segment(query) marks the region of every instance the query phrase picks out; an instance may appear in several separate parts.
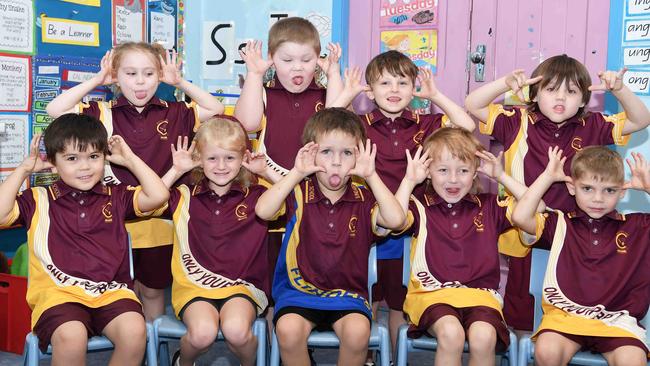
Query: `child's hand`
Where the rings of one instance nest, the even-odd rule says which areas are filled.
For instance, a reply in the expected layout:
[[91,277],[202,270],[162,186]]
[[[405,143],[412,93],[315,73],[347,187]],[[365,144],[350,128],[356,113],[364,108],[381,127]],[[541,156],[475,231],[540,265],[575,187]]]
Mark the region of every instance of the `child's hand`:
[[172,86],[177,86],[182,80],[179,59],[178,61],[176,49],[170,51],[166,51],[166,56],[164,60],[161,55],[160,59],[162,67],[162,71],[160,81]]
[[554,148],[549,147],[548,152],[549,161],[546,168],[544,172],[546,174],[555,182],[572,182],[571,178],[565,175],[563,168],[567,158],[566,156],[562,156],[563,152],[558,146],[552,147]]
[[376,145],[377,144],[371,143],[371,139],[367,139],[365,144],[360,140],[357,149],[356,164],[354,168],[349,171],[348,175],[355,175],[365,179],[369,177],[375,173],[375,159],[377,150]]
[[404,179],[411,181],[415,185],[422,183],[428,176],[429,174],[428,168],[432,160],[433,159],[429,158],[428,151],[423,151],[422,146],[419,146],[412,158],[410,151],[406,149],[407,164],[407,168],[406,173]]
[[318,151],[318,145],[314,142],[309,142],[300,149],[297,154],[295,160],[294,169],[304,177],[306,177],[314,173],[319,172],[324,172],[325,168],[315,165],[315,158]]
[[413,93],[414,96],[424,98],[430,100],[434,98],[438,95],[439,91],[436,86],[434,81],[433,74],[430,68],[426,67],[419,67],[419,72],[417,78],[420,84],[420,90]]
[[115,135],[108,138],[108,148],[110,152],[110,155],[107,155],[106,159],[111,163],[123,166],[127,166],[131,161],[134,154],[122,137],[118,135]]
[[634,160],[634,164],[628,159],[625,160],[630,168],[631,174],[631,181],[624,183],[624,188],[628,189],[628,188],[640,190],[644,190],[650,194],[650,165],[641,154],[636,152],[632,152],[632,156]]
[[329,77],[330,72],[339,72],[339,60],[342,54],[342,50],[339,44],[330,42],[327,47],[328,51],[328,55],[324,58],[318,58],[317,63],[323,72]]
[[482,151],[478,151],[474,154],[480,158],[482,163],[477,170],[484,174],[488,177],[498,181],[502,174],[504,174],[503,164],[502,163],[503,151],[500,152],[498,156],[494,156],[493,154],[486,150]]
[[598,75],[601,82],[599,85],[593,85],[588,88],[591,91],[608,91],[615,92],[620,90],[624,87],[623,80],[623,75],[629,70],[625,67],[617,72],[615,71],[611,71],[599,72]]
[[523,93],[523,89],[525,86],[529,86],[541,81],[543,77],[541,75],[534,78],[528,78],[523,69],[517,69],[510,74],[506,76],[505,81],[506,85],[511,89],[514,94],[516,94],[521,101],[527,101]]
[[263,177],[267,169],[266,159],[266,155],[262,152],[256,152],[252,153],[248,150],[246,150],[242,164],[244,167],[252,173]]
[[272,59],[266,60],[262,57],[262,41],[254,40],[252,41],[247,41],[246,46],[241,50],[239,50],[239,54],[242,59],[246,63],[247,72],[260,75],[264,75],[269,68],[273,65]]
[[184,173],[189,171],[200,165],[199,161],[194,160],[192,155],[195,149],[196,141],[193,140],[191,144],[188,147],[189,141],[187,136],[182,137],[178,135],[177,143],[175,147],[173,143],[170,145],[173,163],[173,167],[180,172]]
[[110,85],[114,83],[112,76],[113,71],[112,66],[113,55],[112,50],[108,50],[102,58],[100,64],[100,70],[95,77],[99,85]]
[[364,91],[370,90],[368,86],[361,85],[361,76],[362,74],[360,68],[355,66],[356,67],[346,69],[344,73],[345,80],[344,85],[344,92],[349,93],[355,96]]
[[23,169],[28,173],[37,172],[54,167],[49,161],[43,161],[40,156],[39,149],[41,134],[35,134],[30,143],[30,154],[23,161],[18,168]]

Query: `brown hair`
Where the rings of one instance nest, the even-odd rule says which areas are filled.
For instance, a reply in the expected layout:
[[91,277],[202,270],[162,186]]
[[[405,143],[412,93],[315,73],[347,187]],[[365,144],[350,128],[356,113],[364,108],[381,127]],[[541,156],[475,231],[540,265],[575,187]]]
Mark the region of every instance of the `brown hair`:
[[[480,166],[480,159],[474,154],[478,151],[485,151],[484,147],[474,134],[464,129],[458,128],[444,127],[437,130],[426,138],[422,145],[424,150],[428,152],[430,158],[434,161],[440,158],[445,147],[452,156],[464,162],[469,163],[476,169]],[[480,190],[480,183],[477,176],[474,180],[471,192],[477,194]]]
[[57,118],[44,130],[43,139],[47,158],[51,163],[55,163],[56,153],[63,153],[68,145],[71,144],[80,151],[85,151],[90,147],[105,155],[109,154],[108,143],[108,135],[103,123],[94,117],[82,114],[70,113],[61,115]]
[[157,43],[152,44],[144,42],[127,42],[115,46],[112,51],[112,60],[111,67],[114,78],[123,58],[126,53],[134,51],[141,52],[149,56],[160,73],[162,72],[162,64],[160,58],[165,59],[166,57],[166,51],[163,46]]
[[283,42],[293,42],[299,44],[306,44],[313,47],[316,55],[320,55],[321,50],[320,37],[316,28],[311,22],[303,18],[297,17],[288,17],[278,21],[269,29],[268,44],[268,52],[272,57]]
[[618,153],[604,146],[589,146],[577,152],[573,158],[571,164],[571,176],[574,180],[588,177],[596,179],[600,181],[611,181],[622,185],[624,181],[624,167],[623,160]]
[[[236,151],[244,155],[249,145],[248,136],[239,122],[224,118],[218,117],[213,117],[202,123],[196,133],[194,140],[196,143],[196,148],[193,156],[195,160],[199,159],[201,152],[206,145],[215,145],[225,150]],[[246,169],[242,166],[235,180],[240,184],[245,187],[249,186],[254,180],[253,175]],[[197,167],[192,172],[192,177],[195,184],[200,183],[205,177],[202,167]]]
[[366,141],[366,136],[365,131],[358,116],[354,113],[344,108],[326,108],[313,115],[308,121],[303,131],[302,138],[302,143],[314,142],[324,134],[334,131],[339,131],[354,137],[358,141]]
[[379,80],[383,72],[385,71],[394,76],[409,77],[414,85],[418,74],[418,69],[417,67],[410,58],[400,52],[394,50],[390,50],[375,56],[366,67],[365,74],[366,83],[369,85]]
[[[587,69],[581,62],[564,54],[549,58],[538,65],[532,73],[531,79],[541,75],[543,79],[529,87],[529,97],[528,108],[532,111],[540,111],[537,102],[532,101],[536,98],[539,91],[551,84],[554,90],[560,87],[562,84],[572,82],[581,90],[583,96],[582,101],[586,107],[590,99],[591,91],[588,89],[591,85],[591,78]],[[585,113],[585,106],[578,108],[577,116],[582,117]]]

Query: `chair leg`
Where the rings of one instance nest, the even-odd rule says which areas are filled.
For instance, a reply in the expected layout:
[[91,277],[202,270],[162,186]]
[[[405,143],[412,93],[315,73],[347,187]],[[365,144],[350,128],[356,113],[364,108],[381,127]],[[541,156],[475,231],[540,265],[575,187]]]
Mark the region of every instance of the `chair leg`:
[[270,366],[279,366],[280,364],[280,354],[279,345],[275,331],[273,330],[272,334],[271,335],[271,347]]
[[154,365],[158,365],[157,357],[156,340],[154,334],[153,327],[148,322],[146,325],[147,336],[146,351],[147,366],[151,366]]
[[530,338],[526,337],[519,340],[518,349],[517,366],[527,366],[531,354],[531,350],[532,344]]
[[380,337],[380,352],[378,353],[380,357],[380,366],[390,366],[391,359],[391,355],[390,348],[391,347],[390,336],[387,328],[381,325],[378,325],[378,330]]
[[170,366],[170,359],[169,346],[167,341],[163,341],[159,343],[158,348],[158,362],[159,366]]
[[253,331],[257,338],[258,343],[257,350],[257,357],[256,366],[266,366],[267,347],[268,349],[267,340],[266,321],[260,319],[256,319],[253,326]]
[[40,351],[38,347],[38,340],[37,336],[30,332],[26,337],[26,341],[24,351],[23,365],[28,366],[38,366],[39,360]]
[[408,325],[404,324],[399,327],[396,348],[396,366],[406,366],[407,362],[408,354],[408,340],[407,335]]

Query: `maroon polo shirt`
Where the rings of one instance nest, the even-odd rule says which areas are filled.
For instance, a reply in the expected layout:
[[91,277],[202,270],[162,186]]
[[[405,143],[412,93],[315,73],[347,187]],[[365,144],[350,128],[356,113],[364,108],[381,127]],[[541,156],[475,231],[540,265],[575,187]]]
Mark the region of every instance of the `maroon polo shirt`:
[[[79,191],[58,180],[48,187],[49,209],[49,230],[47,231],[48,249],[53,261],[60,270],[69,275],[97,282],[114,281],[130,284],[132,282],[129,273],[128,237],[124,221],[137,218],[134,206],[135,189],[124,185],[106,186],[98,183],[90,191]],[[29,230],[36,210],[34,194],[32,190],[26,190],[17,199],[20,214],[17,222],[23,225]]]
[[396,192],[406,172],[407,162],[404,150],[409,149],[413,154],[426,137],[442,126],[443,114],[433,114],[419,115],[405,109],[401,115],[393,120],[383,115],[378,108],[370,113],[360,116],[368,137],[377,147],[377,154],[375,162],[377,172],[382,180],[392,192]]
[[313,176],[300,184],[304,201],[298,203],[293,192],[286,200],[287,217],[292,218],[299,206],[303,211],[297,224],[300,242],[297,248],[297,261],[300,272],[306,281],[323,290],[344,289],[358,294],[367,299],[368,258],[371,245],[378,239],[373,230],[372,213],[376,208],[376,199],[369,190],[348,182],[345,193],[334,205],[320,191],[316,178]]
[[[575,303],[586,306],[603,305],[609,311],[627,310],[634,317],[639,320],[643,318],[647,312],[650,300],[650,214],[638,213],[623,215],[614,211],[600,219],[592,219],[580,209],[565,215],[567,227],[563,240],[564,245],[560,254],[556,272],[559,286],[564,294]],[[549,242],[553,242],[558,220],[558,212],[549,212],[544,214],[545,222],[542,238]]]
[[[194,135],[194,128],[198,126],[195,108],[183,102],[167,102],[154,97],[145,105],[140,113],[123,95],[109,104],[113,123],[113,135],[120,135],[135,154],[141,158],[146,164],[160,176],[164,175],[172,165],[172,160],[170,144],[176,144],[178,136],[188,136],[191,140]],[[122,184],[139,185],[138,181],[128,169],[118,165],[110,165],[116,176]],[[97,102],[91,102],[82,105],[81,112],[101,120],[101,112]]]
[[[218,196],[208,185],[205,178],[201,184],[189,187],[191,194],[189,204],[188,239],[191,252],[194,258],[205,268],[228,278],[239,278],[251,283],[260,289],[268,289],[267,248],[266,244],[267,222],[256,216],[255,207],[258,199],[267,188],[260,185],[253,185],[247,188],[235,183],[231,186],[231,190],[222,196]],[[162,214],[171,219],[173,214],[178,211],[181,198],[180,189],[173,189],[170,193],[168,209]]]
[[500,234],[513,226],[506,216],[508,200],[503,201],[499,205],[498,196],[491,194],[467,195],[457,203],[447,203],[434,192],[428,191],[420,197],[425,209],[426,219],[420,217],[417,210],[411,205],[414,221],[409,233],[417,234],[423,221],[426,225],[427,239],[425,249],[426,260],[432,274],[442,283],[455,281],[472,288],[487,288],[497,290],[499,286],[500,272],[499,255],[497,241]]
[[[567,162],[564,166],[565,174],[570,175],[570,164],[575,153],[585,147],[595,145],[607,145],[615,143],[612,134],[614,124],[606,121],[602,113],[588,113],[584,118],[573,117],[560,127],[539,112],[529,112],[528,117],[527,135],[526,139],[528,150],[524,158],[524,176],[526,185],[530,186],[545,169],[548,163],[548,148],[556,146],[563,150],[563,155],[567,157]],[[503,144],[504,151],[510,149],[518,136],[521,124],[522,110],[521,106],[506,110],[514,112],[510,117],[503,113],[496,118],[491,136]],[[570,195],[564,183],[554,183],[545,194],[543,198],[547,206],[569,212],[575,208],[575,201]]]
[[266,98],[265,112],[266,122],[263,141],[266,153],[275,163],[288,170],[294,165],[296,154],[303,145],[301,139],[304,128],[309,118],[317,112],[325,107],[326,89],[318,86],[313,79],[307,89],[300,93],[291,93],[282,86],[276,77],[265,86]]

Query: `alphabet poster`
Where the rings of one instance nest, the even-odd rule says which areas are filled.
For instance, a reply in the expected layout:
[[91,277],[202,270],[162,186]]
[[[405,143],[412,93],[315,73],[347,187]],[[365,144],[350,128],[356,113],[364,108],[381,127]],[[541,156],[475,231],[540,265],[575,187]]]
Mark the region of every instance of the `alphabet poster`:
[[29,142],[29,114],[0,114],[0,169],[14,169],[20,165],[28,152]]
[[34,5],[32,0],[0,0],[0,51],[5,52],[32,54],[34,53]]
[[623,48],[619,42],[619,56],[621,52],[623,65],[629,69],[624,76],[624,82],[635,94],[644,96],[650,94],[649,82],[650,78],[650,0],[626,0],[626,14],[623,20],[623,29],[622,34]]
[[5,54],[0,54],[0,111],[29,111],[31,99],[31,65],[30,58],[26,56],[22,56]]

